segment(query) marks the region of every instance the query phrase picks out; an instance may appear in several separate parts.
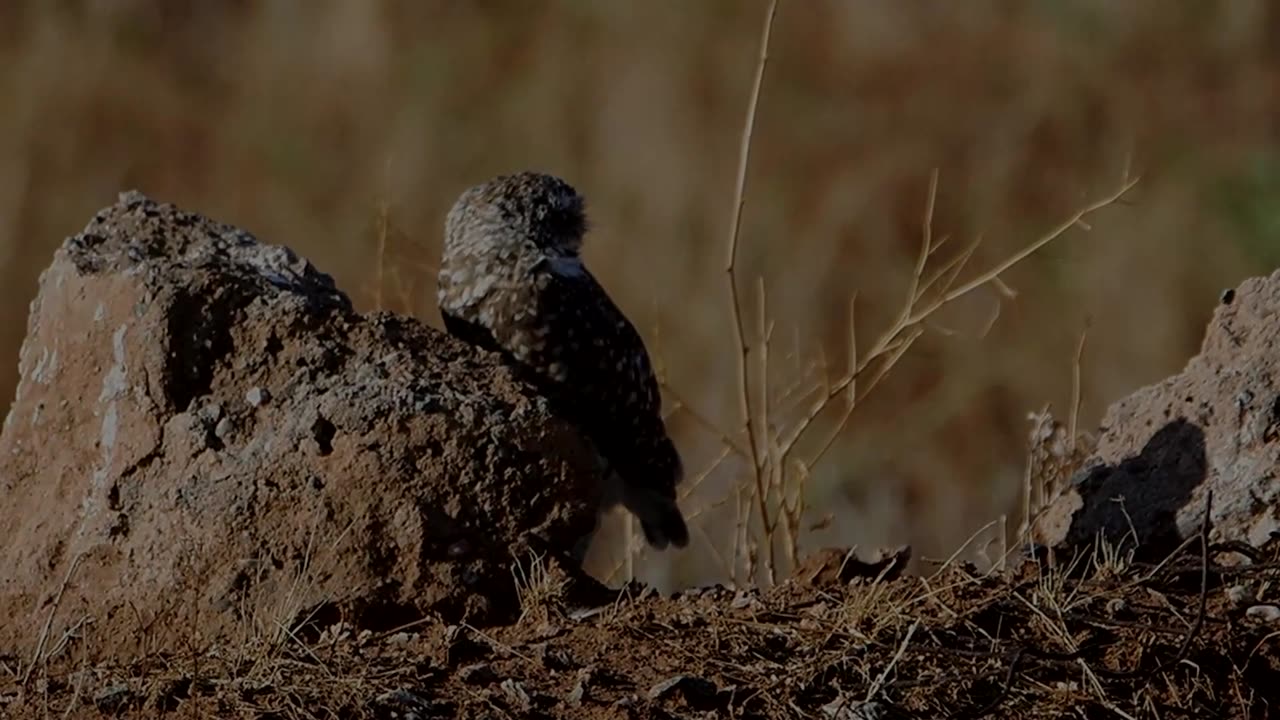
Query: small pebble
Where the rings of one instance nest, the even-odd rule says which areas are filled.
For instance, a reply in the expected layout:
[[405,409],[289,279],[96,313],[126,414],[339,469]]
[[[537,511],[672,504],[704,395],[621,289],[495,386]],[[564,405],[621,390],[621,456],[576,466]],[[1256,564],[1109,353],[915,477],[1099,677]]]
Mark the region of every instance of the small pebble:
[[105,713],[115,713],[124,709],[133,698],[133,694],[128,685],[123,684],[109,685],[94,696],[94,705],[101,711]]
[[462,667],[458,673],[459,678],[464,682],[470,684],[488,684],[496,681],[498,676],[491,666],[487,663],[478,663]]
[[245,399],[248,404],[253,407],[259,407],[266,403],[270,400],[270,393],[264,388],[254,386],[245,393]]
[[1229,601],[1233,606],[1238,607],[1246,603],[1249,598],[1249,592],[1247,587],[1242,584],[1238,584],[1231,587],[1226,590],[1226,595]]
[[450,558],[455,559],[461,558],[467,556],[471,551],[471,544],[465,539],[461,539],[449,545],[447,549],[447,554]]
[[531,698],[523,688],[521,684],[510,678],[508,678],[499,685],[501,689],[509,701],[521,709],[521,711],[527,712],[532,706]]
[[220,405],[216,403],[212,403],[205,406],[199,411],[200,416],[205,420],[211,422],[217,422],[222,416],[222,409]]
[[1245,616],[1252,620],[1269,624],[1275,624],[1280,623],[1280,606],[1272,605],[1254,605],[1246,610]]
[[575,684],[568,695],[567,699],[570,704],[575,706],[579,705],[585,697],[587,683],[591,682],[593,673],[592,668],[584,668],[578,671]]

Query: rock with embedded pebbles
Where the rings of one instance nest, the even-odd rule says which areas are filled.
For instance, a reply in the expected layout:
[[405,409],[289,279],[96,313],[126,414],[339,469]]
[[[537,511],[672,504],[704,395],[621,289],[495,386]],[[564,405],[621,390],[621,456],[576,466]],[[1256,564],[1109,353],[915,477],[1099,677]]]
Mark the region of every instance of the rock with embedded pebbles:
[[50,616],[53,640],[72,629],[94,653],[172,647],[255,634],[273,635],[303,619],[343,618],[362,627],[389,627],[433,611],[479,623],[514,611],[510,563],[532,534],[552,547],[571,548],[595,523],[596,490],[594,457],[567,424],[550,415],[548,404],[491,356],[411,319],[384,313],[358,315],[330,278],[284,247],[262,244],[243,231],[128,192],[61,247],[41,279],[20,358],[21,381],[0,438],[0,618],[0,653],[26,653]]

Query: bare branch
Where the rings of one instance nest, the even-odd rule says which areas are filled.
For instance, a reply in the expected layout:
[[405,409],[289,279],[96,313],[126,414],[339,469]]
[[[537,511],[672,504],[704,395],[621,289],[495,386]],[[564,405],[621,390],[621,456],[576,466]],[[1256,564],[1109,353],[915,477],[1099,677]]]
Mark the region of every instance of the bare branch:
[[[749,372],[750,345],[747,340],[740,293],[736,271],[743,209],[745,202],[746,185],[755,120],[768,59],[768,47],[778,2],[774,0],[770,3],[764,23],[755,77],[745,119],[740,149],[730,235],[728,240],[725,266],[734,318],[735,339],[738,347],[739,410],[746,429],[757,490],[757,506],[764,529],[768,532],[770,521],[766,498],[760,491],[763,485],[760,441],[754,428],[751,406]],[[763,427],[760,432],[768,432]]]
[[740,391],[740,411],[746,425],[750,443],[753,465],[758,469],[761,461],[758,441],[752,428],[749,383],[747,376],[750,347],[747,341],[736,272],[742,215],[745,199],[746,184],[755,119],[768,59],[768,48],[773,22],[777,8],[777,0],[773,0],[770,4],[765,20],[755,78],[747,110],[740,149],[730,237],[728,242],[725,269],[728,279],[734,318],[735,337],[739,350],[738,366]]

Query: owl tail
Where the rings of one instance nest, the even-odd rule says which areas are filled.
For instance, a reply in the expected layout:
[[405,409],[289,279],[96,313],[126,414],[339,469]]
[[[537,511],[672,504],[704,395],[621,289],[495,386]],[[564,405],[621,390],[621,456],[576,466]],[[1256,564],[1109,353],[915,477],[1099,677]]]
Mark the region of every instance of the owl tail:
[[688,531],[685,520],[674,498],[645,488],[625,487],[622,494],[623,505],[636,516],[640,523],[647,542],[656,549],[663,550],[669,545],[682,548],[688,544]]

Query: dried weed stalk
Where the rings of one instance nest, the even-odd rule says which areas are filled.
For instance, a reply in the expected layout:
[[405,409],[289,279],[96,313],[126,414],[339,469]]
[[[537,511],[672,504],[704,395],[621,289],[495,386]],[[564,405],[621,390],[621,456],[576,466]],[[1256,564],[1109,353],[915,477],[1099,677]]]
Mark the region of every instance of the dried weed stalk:
[[[692,410],[673,388],[667,387],[678,407],[719,438],[725,451],[716,464],[732,453],[749,463],[750,475],[734,490],[737,511],[729,574],[737,583],[763,580],[771,585],[798,563],[806,480],[846,429],[854,409],[878,385],[925,331],[927,321],[942,309],[984,286],[994,286],[1002,298],[1013,295],[1001,279],[1003,274],[1073,228],[1091,229],[1085,218],[1118,201],[1139,182],[1126,171],[1115,190],[1083,206],[1053,228],[993,266],[960,281],[982,240],[981,236],[948,260],[934,258],[949,238],[934,238],[933,219],[938,187],[938,172],[932,173],[922,224],[921,245],[902,307],[887,328],[865,349],[860,348],[855,328],[856,294],[849,304],[849,360],[847,368],[834,379],[825,369],[817,387],[801,392],[802,381],[781,389],[770,387],[769,360],[774,326],[767,318],[767,298],[762,278],[756,280],[757,326],[753,335],[749,334],[738,261],[741,243],[741,229],[754,124],[769,56],[769,41],[778,5],[775,0],[767,11],[741,143],[735,192],[724,269],[733,321],[737,363],[738,429],[725,431]],[[809,403],[799,407],[798,418],[789,422],[776,405],[798,398]],[[834,422],[818,423],[834,409]],[[1075,413],[1070,434],[1074,439]]]

